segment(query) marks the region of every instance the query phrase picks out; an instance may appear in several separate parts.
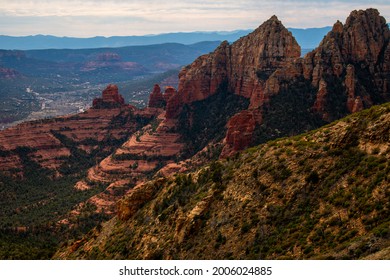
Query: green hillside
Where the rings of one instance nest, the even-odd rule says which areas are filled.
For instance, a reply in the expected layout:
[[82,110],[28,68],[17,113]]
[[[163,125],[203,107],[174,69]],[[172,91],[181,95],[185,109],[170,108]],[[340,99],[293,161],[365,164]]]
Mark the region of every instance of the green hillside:
[[215,162],[190,174],[179,174],[169,178],[158,178],[145,184],[142,188],[136,189],[119,203],[119,215],[92,231],[81,240],[65,244],[54,258],[83,259],[360,259],[364,258],[389,259],[390,233],[389,203],[390,191],[390,102],[350,116],[314,131],[298,136],[280,139],[252,148],[233,158]]

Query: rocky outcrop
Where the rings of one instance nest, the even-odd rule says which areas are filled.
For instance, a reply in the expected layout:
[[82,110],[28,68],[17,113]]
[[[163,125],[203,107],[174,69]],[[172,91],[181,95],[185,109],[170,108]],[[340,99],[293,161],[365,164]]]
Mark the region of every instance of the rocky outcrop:
[[176,94],[177,92],[175,88],[171,86],[166,86],[165,89],[163,97],[166,104],[168,102],[170,98]]
[[[224,42],[211,54],[201,56],[180,72],[178,92],[168,102],[166,108],[166,117],[174,119],[178,117],[184,105],[206,99],[222,90],[246,97],[250,100],[249,110],[235,116],[227,124],[226,145],[223,156],[258,142],[253,135],[262,125],[267,133],[283,137],[273,125],[278,122],[277,115],[282,119],[290,114],[290,119],[296,118],[303,122],[298,129],[285,130],[284,135],[299,133],[315,127],[314,123],[322,124],[333,121],[346,115],[390,100],[390,32],[385,20],[375,8],[363,11],[353,11],[344,24],[338,21],[316,49],[307,54],[304,58],[300,58],[300,48],[293,37],[275,16],[264,23],[255,31],[232,44]],[[254,113],[255,126],[247,124],[250,129],[239,119],[244,119]],[[305,119],[297,117],[297,108],[308,113]],[[276,104],[274,100],[289,100],[290,104]],[[301,104],[295,104],[297,98],[303,98]],[[274,119],[270,119],[269,111]],[[303,96],[296,98],[292,95]]]
[[[25,165],[32,161],[42,167],[52,171],[57,176],[69,173],[69,159],[77,157],[88,157],[93,154],[107,154],[122,143],[146,122],[160,113],[152,110],[138,110],[132,106],[124,104],[123,98],[118,92],[117,86],[111,84],[103,91],[102,98],[94,101],[94,107],[80,114],[23,123],[13,127],[0,131],[0,171],[4,172],[9,175],[20,175],[24,173]],[[82,170],[74,170],[78,172]]]
[[107,109],[114,108],[118,108],[124,105],[125,104],[124,99],[121,94],[119,94],[117,85],[109,84],[106,88],[102,93],[102,97],[100,98],[95,98],[93,101],[93,108],[96,109],[100,109],[104,108]]
[[249,111],[245,111],[234,116],[227,125],[227,135],[225,140],[226,146],[223,153],[225,156],[249,146],[253,143],[253,133],[256,126],[261,124],[262,118],[261,107],[269,101],[272,95],[278,94],[284,80],[297,77],[303,72],[300,64],[295,62],[300,58],[300,48],[293,36],[274,15],[253,32],[237,41],[231,45],[227,42],[223,42],[213,53],[199,57],[190,65],[182,69],[179,75],[179,82],[178,93],[169,99],[166,108],[166,115],[168,119],[178,117],[184,104],[190,104],[196,101],[204,100],[220,91],[227,91],[250,99]]
[[172,95],[166,105],[166,118],[169,119],[174,119],[178,117],[181,111],[183,105],[180,94],[175,93],[177,94]]
[[20,158],[26,156],[43,167],[53,171],[60,175],[70,156],[79,151],[85,152],[86,156],[99,150],[102,152],[109,151],[115,146],[115,141],[119,141],[136,130],[137,126],[136,120],[132,116],[134,111],[130,106],[122,109],[117,108],[113,109],[109,109],[89,110],[84,113],[67,117],[56,118],[48,120],[43,120],[28,122],[0,131],[0,149],[3,153],[0,152],[1,171],[14,175],[19,173],[23,174],[24,167]]
[[[255,100],[259,99],[251,96],[261,96],[264,92],[265,84],[268,77],[277,69],[284,66],[300,57],[300,48],[295,39],[292,35],[274,15],[253,32],[237,41],[231,45],[225,41],[211,54],[201,56],[190,65],[182,69],[179,75],[179,81],[178,94],[168,102],[167,109],[167,118],[173,118],[177,117],[183,104],[188,104],[196,101],[203,100],[216,93],[222,87],[233,93]],[[257,105],[255,101],[250,107],[254,107]]]
[[369,69],[372,74],[375,70],[374,68],[381,58],[381,53],[387,45],[390,38],[390,34],[389,29],[384,18],[380,16],[378,11],[374,9],[353,11],[348,18],[343,29],[342,38],[343,47],[342,52],[344,58],[355,63],[364,63]]
[[[304,78],[311,80],[312,85],[318,89],[317,99],[313,107],[314,111],[318,112],[327,121],[333,120],[330,114],[325,114],[331,110],[327,104],[339,95],[348,97],[344,108],[350,113],[358,111],[376,104],[390,100],[389,84],[390,80],[389,69],[389,48],[390,32],[385,20],[376,9],[370,9],[352,12],[344,25],[339,21],[334,25],[332,30],[323,40],[317,49],[306,55],[303,62]],[[344,86],[340,89],[335,89],[336,82]]]
[[157,84],[155,84],[152,92],[149,97],[148,107],[153,108],[161,108],[165,106],[165,100],[161,91],[161,89],[159,85]]
[[227,127],[227,131],[225,141],[225,145],[221,154],[223,158],[227,157],[238,151],[242,150],[248,147],[252,144],[254,129],[255,131],[256,123],[261,120],[257,120],[260,117],[258,111],[244,110],[237,114],[232,117],[228,122]]
[[231,69],[229,75],[229,90],[235,93],[243,96],[249,98],[257,93],[261,93],[264,83],[267,79],[275,70],[283,67],[299,58],[301,53],[300,47],[292,35],[275,16],[273,16],[252,33],[234,43],[231,48],[232,58]]
[[153,183],[145,183],[138,185],[129,191],[126,196],[122,199],[118,201],[118,211],[117,213],[119,218],[123,221],[127,220],[135,214],[146,202],[150,201],[157,192],[162,186],[165,182],[164,178],[160,179]]
[[144,74],[149,71],[142,65],[136,62],[128,61],[123,61],[122,57],[118,54],[113,52],[106,52],[104,53],[100,53],[92,57],[92,60],[87,61],[81,66],[80,70],[83,72],[95,72],[99,73],[103,69],[109,69],[114,72],[119,72],[117,71],[125,72],[130,74],[135,75],[139,74],[140,75]]
[[171,98],[172,97],[177,94],[177,92],[175,88],[171,86],[166,86],[165,89],[164,93],[161,92],[161,87],[157,84],[155,84],[152,92],[149,97],[148,107],[151,108],[165,108],[167,103]]
[[151,125],[147,125],[136,132],[115,151],[115,152],[93,167],[88,172],[88,182],[118,184],[124,185],[129,184],[139,183],[145,180],[147,174],[152,173],[160,168],[164,165],[173,161],[183,148],[183,144],[180,140],[180,134],[173,132],[175,126],[174,122],[165,120],[163,116],[163,111],[159,109],[160,116],[156,116],[158,123]]
[[155,123],[146,125],[136,132],[113,153],[88,170],[86,179],[82,180],[75,185],[79,190],[81,185],[83,189],[90,189],[95,185],[104,184],[108,185],[107,189],[103,192],[98,194],[92,199],[87,201],[96,206],[98,212],[103,212],[106,214],[111,214],[116,212],[116,202],[120,196],[115,191],[115,189],[124,189],[132,191],[132,189],[135,185],[139,185],[137,195],[141,192],[142,184],[149,176],[154,174],[161,168],[166,165],[174,162],[185,145],[180,140],[180,134],[174,132],[176,122],[171,120],[166,120],[164,116],[164,111],[159,108],[147,108],[146,112],[155,109],[154,113]]

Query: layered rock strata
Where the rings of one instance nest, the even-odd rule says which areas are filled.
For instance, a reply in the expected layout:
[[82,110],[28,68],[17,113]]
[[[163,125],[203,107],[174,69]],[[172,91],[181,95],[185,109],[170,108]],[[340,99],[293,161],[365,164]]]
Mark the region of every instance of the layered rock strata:
[[[390,32],[385,20],[376,9],[352,11],[344,25],[339,20],[316,49],[300,59],[300,48],[295,39],[274,15],[253,32],[232,44],[224,42],[212,53],[200,57],[180,71],[178,92],[169,99],[166,108],[167,119],[178,119],[184,105],[206,99],[221,89],[246,97],[251,101],[247,111],[239,113],[228,122],[225,143],[224,156],[257,143],[252,133],[268,119],[266,111],[275,107],[282,108],[283,105],[269,107],[276,95],[283,93],[292,95],[294,90],[305,94],[308,101],[305,110],[311,113],[311,118],[329,122],[346,115],[390,100],[390,48],[389,44]],[[255,128],[245,123],[251,114],[250,122],[255,121]],[[295,114],[278,109],[280,114]],[[305,122],[311,123],[310,119]]]
[[[47,120],[40,120],[23,123],[0,132],[0,171],[10,175],[23,175],[24,169],[23,162],[31,160],[43,168],[53,171],[57,176],[61,176],[62,171],[70,156],[76,156],[75,152],[79,153],[86,153],[87,156],[98,151],[101,153],[108,152],[118,145],[117,142],[126,141],[128,136],[135,132],[138,128],[137,118],[146,119],[151,119],[155,113],[149,110],[140,111],[131,106],[125,105],[120,106],[122,107],[101,109],[90,109],[83,113],[75,115],[54,118]],[[110,85],[103,93],[102,101],[108,103],[122,104],[123,100],[117,92],[117,87]]]
[[[313,86],[318,89],[317,100],[312,108],[328,121],[334,120],[329,114],[329,101],[337,95],[346,95],[345,108],[348,113],[356,112],[373,105],[390,100],[390,91],[389,87],[390,79],[389,66],[390,68],[389,49],[390,31],[385,19],[374,8],[363,11],[353,11],[347,19],[345,25],[338,21],[316,49],[306,55],[302,62],[303,68],[303,74],[306,79],[310,80]],[[341,84],[341,91],[334,88],[337,83]]]
[[99,109],[106,108],[104,109],[117,108],[122,106],[125,104],[123,96],[119,94],[118,88],[117,85],[109,84],[106,88],[102,93],[102,97],[100,98],[95,98],[93,101],[93,108],[95,109]]
[[179,75],[179,81],[178,94],[168,102],[167,109],[167,118],[173,118],[177,117],[183,104],[187,104],[204,99],[216,93],[223,83],[227,83],[227,87],[228,91],[251,99],[251,108],[256,108],[263,102],[264,96],[265,83],[267,79],[275,70],[284,66],[288,63],[294,61],[300,57],[300,47],[292,35],[274,15],[254,31],[248,35],[235,42],[231,45],[225,41],[212,53],[201,56],[191,64],[182,69]]

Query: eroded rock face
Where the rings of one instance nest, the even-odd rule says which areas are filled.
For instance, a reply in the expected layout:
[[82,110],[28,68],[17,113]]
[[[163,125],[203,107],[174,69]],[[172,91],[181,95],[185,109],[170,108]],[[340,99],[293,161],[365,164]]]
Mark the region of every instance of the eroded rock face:
[[105,183],[127,185],[137,184],[146,180],[146,175],[155,172],[164,165],[173,161],[183,148],[185,144],[180,141],[180,134],[173,132],[176,123],[169,120],[165,120],[162,109],[156,109],[155,115],[158,123],[157,128],[151,125],[147,125],[136,132],[126,141],[112,154],[93,167],[89,169],[87,178],[89,182],[100,183]]
[[344,57],[353,62],[360,63],[364,63],[371,68],[369,69],[373,71],[372,67],[382,58],[380,54],[383,49],[388,43],[390,37],[390,33],[386,21],[379,13],[376,9],[369,9],[367,10],[353,11],[347,19],[342,33],[343,45],[342,53]]
[[[171,86],[166,86],[163,94],[160,87],[158,84],[155,84],[152,92],[149,97],[148,107],[151,108],[165,108],[168,103],[168,102],[173,96],[177,95],[177,92],[175,88]],[[172,107],[173,103],[169,105]]]
[[225,145],[222,152],[221,157],[225,158],[233,154],[237,151],[243,150],[248,147],[252,144],[253,135],[256,125],[260,120],[257,118],[261,118],[258,111],[249,110],[245,110],[231,117],[227,125],[228,130],[227,131],[225,141]]
[[[304,58],[300,58],[300,48],[294,38],[275,16],[264,23],[252,33],[231,44],[224,42],[212,53],[200,57],[180,71],[178,92],[169,99],[166,108],[167,119],[174,119],[178,117],[184,104],[206,99],[221,89],[246,97],[250,100],[249,110],[256,115],[255,126],[260,126],[268,117],[266,112],[273,99],[282,92],[292,94],[297,91],[307,93],[307,99],[313,99],[306,109],[313,117],[328,122],[379,103],[390,101],[389,85],[390,81],[390,32],[385,20],[375,8],[362,11],[353,11],[344,24],[338,21],[316,49],[307,54]],[[245,147],[251,143],[249,130],[242,134],[243,127],[239,121],[240,117],[247,116],[248,112],[234,116],[227,126],[226,153]],[[286,114],[282,108],[279,114]],[[232,139],[236,139],[234,144]]]
[[[335,23],[332,30],[323,40],[317,49],[307,54],[304,58],[289,62],[274,71],[265,82],[265,86],[255,94],[252,94],[250,109],[263,108],[276,95],[284,88],[288,91],[298,85],[297,81],[308,80],[316,91],[314,102],[309,110],[314,113],[313,118],[318,116],[326,122],[330,122],[347,114],[356,112],[377,104],[390,101],[390,92],[389,88],[390,78],[390,49],[389,45],[390,37],[390,32],[385,20],[376,9],[369,9],[364,11],[353,11],[344,25],[339,21]],[[236,130],[230,126],[228,132]],[[301,90],[310,90],[302,87]]]
[[129,136],[142,126],[136,120],[149,120],[160,113],[151,109],[139,110],[132,106],[124,104],[123,98],[118,92],[118,87],[110,84],[103,92],[102,96],[97,103],[101,106],[96,106],[96,98],[94,102],[95,107],[83,113],[46,120],[39,120],[25,123],[0,131],[0,171],[8,175],[18,175],[23,176],[25,163],[27,158],[44,168],[53,171],[54,176],[61,176],[68,168],[67,163],[70,157],[75,154],[84,153],[88,156],[99,151],[104,154],[120,144],[126,141]]
[[229,75],[229,89],[237,94],[250,98],[254,94],[262,90],[263,84],[272,73],[277,69],[283,67],[299,58],[301,51],[300,47],[292,35],[274,15],[253,32],[247,36],[240,39],[231,46],[231,52],[232,56],[231,63],[231,69]]
[[179,75],[179,86],[177,96],[169,101],[167,107],[167,118],[173,118],[177,117],[183,104],[188,104],[197,101],[205,99],[214,94],[222,87],[233,93],[255,100],[251,107],[256,107],[258,98],[253,96],[259,96],[264,92],[265,83],[268,78],[275,70],[300,57],[300,47],[292,35],[274,15],[253,32],[237,41],[231,45],[225,41],[211,54],[201,56],[190,65],[182,69]]
[[[344,25],[339,21],[334,25],[332,30],[323,40],[317,49],[306,55],[303,62],[304,73],[304,77],[311,80],[313,86],[318,88],[317,100],[313,108],[316,111],[322,114],[324,119],[328,121],[334,120],[327,114],[323,113],[330,110],[326,107],[330,99],[335,99],[336,90],[334,88],[334,84],[338,82],[343,86],[344,93],[347,97],[346,105],[346,110],[350,113],[358,111],[376,104],[390,100],[390,95],[388,87],[390,79],[389,70],[389,48],[390,32],[385,20],[376,9],[369,9],[367,10],[353,11],[347,19]],[[328,93],[326,98],[324,92]]]
[[176,89],[174,87],[170,86],[166,86],[165,89],[163,96],[165,102],[167,103],[169,99],[177,93]]
[[160,108],[164,107],[165,103],[165,100],[161,91],[161,89],[159,85],[157,84],[155,84],[152,92],[149,97],[148,107],[153,108]]
[[[61,168],[71,154],[71,148],[78,149],[89,154],[98,148],[97,144],[106,142],[110,139],[119,141],[124,136],[123,129],[126,129],[130,133],[138,128],[134,119],[132,119],[133,109],[130,107],[122,110],[118,108],[112,109],[89,110],[81,114],[65,117],[23,123],[0,132],[0,167],[0,171],[5,172],[10,175],[15,175],[15,171],[11,172],[15,167],[19,170],[17,173],[23,174],[23,165],[20,158],[26,156],[40,165],[45,168],[61,173]],[[110,150],[111,144],[106,144],[106,149]],[[126,120],[124,123],[119,120]]]
[[106,108],[104,109],[114,108],[118,108],[124,105],[125,104],[123,96],[119,94],[117,85],[109,84],[106,88],[102,93],[102,97],[100,98],[95,98],[93,101],[93,108],[95,109],[99,109]]
[[90,188],[97,184],[107,184],[108,186],[105,191],[88,200],[88,202],[96,206],[98,212],[103,212],[106,214],[111,214],[116,212],[116,202],[120,196],[115,190],[118,189],[129,189],[133,191],[132,186],[138,186],[133,195],[142,201],[142,184],[147,180],[147,176],[151,174],[155,174],[160,168],[167,164],[173,163],[176,158],[180,153],[184,146],[180,139],[180,134],[173,132],[176,124],[174,120],[165,120],[163,108],[148,108],[135,113],[140,116],[145,113],[153,114],[158,124],[155,126],[149,124],[137,131],[113,153],[88,170],[86,179],[77,183],[75,187],[81,186],[85,189]]
[[[136,119],[132,117],[134,108],[129,107],[124,108],[104,109],[95,110],[91,109],[81,114],[65,117],[61,117],[48,120],[41,120],[23,123],[13,127],[0,131],[0,171],[4,172],[11,175],[23,174],[24,167],[20,158],[25,155],[43,167],[52,170],[60,175],[65,164],[72,153],[72,149],[83,151],[88,155],[94,151],[99,149],[108,151],[112,148],[115,141],[125,141],[124,137],[129,134],[136,131],[138,127]],[[14,171],[16,167],[18,172]]]
[[160,188],[165,182],[165,179],[161,178],[154,183],[143,183],[138,185],[129,191],[126,196],[122,199],[118,201],[118,206],[117,204],[118,211],[117,213],[119,218],[123,221],[127,220],[135,214],[146,202],[150,201]]

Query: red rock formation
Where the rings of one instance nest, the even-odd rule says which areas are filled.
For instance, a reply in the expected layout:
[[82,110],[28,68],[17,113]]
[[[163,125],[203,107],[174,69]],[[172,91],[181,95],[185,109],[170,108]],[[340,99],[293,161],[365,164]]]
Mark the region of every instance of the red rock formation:
[[[88,189],[91,182],[96,183],[109,183],[110,185],[104,192],[97,195],[89,202],[95,205],[99,211],[109,214],[115,212],[115,203],[119,196],[109,191],[119,187],[129,187],[135,184],[139,184],[143,182],[147,179],[147,175],[158,171],[162,166],[173,162],[185,145],[180,140],[180,134],[172,132],[176,126],[176,122],[172,120],[166,120],[162,109],[156,107],[156,113],[160,113],[156,120],[160,123],[156,128],[151,125],[147,125],[135,133],[119,148],[112,154],[93,167],[89,169],[87,179],[77,183],[76,186],[79,190],[81,185],[83,189]],[[146,108],[149,110],[154,108]]]
[[362,100],[360,96],[358,96],[354,101],[354,102],[351,112],[353,113],[361,111],[364,109],[364,105]]
[[181,100],[181,96],[177,93],[173,95],[172,95],[167,103],[166,108],[166,118],[168,119],[172,119],[176,118],[179,114],[183,105],[182,101]]
[[294,61],[300,57],[300,47],[292,35],[275,16],[273,16],[252,33],[247,36],[240,39],[231,46],[231,69],[229,75],[229,89],[239,95],[249,98],[256,92],[261,91],[262,83],[277,69],[285,66],[286,64]]
[[169,99],[173,96],[177,94],[177,92],[175,88],[171,86],[166,86],[165,88],[164,95],[161,91],[161,87],[157,84],[155,84],[152,92],[149,97],[148,107],[151,108],[162,108],[166,107],[166,105]]
[[155,84],[152,92],[149,97],[148,107],[153,108],[161,108],[165,106],[165,101],[159,85],[157,84]]
[[[135,119],[129,118],[133,113],[134,109],[129,107],[111,109],[89,110],[81,114],[65,117],[61,117],[48,120],[41,120],[23,123],[13,127],[0,131],[0,150],[12,153],[9,155],[0,153],[0,170],[7,171],[11,170],[16,167],[23,173],[23,167],[15,150],[19,147],[27,147],[31,148],[30,158],[43,167],[57,171],[71,154],[71,150],[61,141],[61,137],[65,137],[74,143],[75,147],[83,150],[88,153],[98,148],[95,144],[107,140],[107,137],[118,140],[123,137],[123,130],[130,132],[135,130],[137,127]],[[125,123],[113,121],[115,118],[126,120]],[[107,144],[107,150],[111,146]]]
[[119,219],[123,220],[127,220],[137,212],[142,206],[144,204],[150,200],[164,183],[165,179],[161,178],[155,184],[151,183],[143,183],[138,185],[129,191],[125,197],[125,198],[118,201],[118,212],[117,212]]
[[[332,96],[333,91],[328,89],[330,85],[327,81],[331,77],[341,80],[345,87],[345,93],[347,97],[346,107],[349,112],[353,112],[373,105],[372,95],[379,95],[383,102],[390,99],[390,95],[388,86],[390,81],[389,71],[390,59],[389,49],[390,33],[389,29],[384,18],[380,16],[378,11],[374,9],[369,9],[364,11],[353,11],[346,21],[345,25],[338,21],[333,27],[332,31],[325,37],[317,49],[306,55],[303,62],[303,69],[304,77],[311,80],[313,86],[319,89],[316,102],[313,109],[318,112],[326,111],[325,105]],[[373,85],[363,84],[360,79],[373,80]],[[329,93],[328,97],[325,96],[325,91]],[[358,78],[357,73],[361,73]]]
[[128,61],[123,61],[120,55],[116,53],[112,52],[106,52],[104,53],[100,53],[95,56],[92,60],[86,62],[81,68],[82,71],[88,72],[93,71],[104,68],[105,69],[109,68],[113,71],[117,72],[118,71],[123,71],[130,72],[134,74],[142,74],[147,72],[147,69],[139,63]]
[[374,9],[353,11],[348,18],[344,27],[342,40],[343,47],[342,52],[344,57],[355,63],[365,63],[371,71],[375,70],[373,68],[380,58],[380,54],[383,49],[383,47],[387,45],[390,38],[390,34],[389,29],[384,18],[380,16],[378,11]]
[[232,117],[227,124],[227,128],[228,128],[225,140],[225,145],[222,152],[221,157],[224,158],[233,154],[237,151],[243,150],[248,147],[252,144],[253,134],[257,123],[259,123],[259,117],[261,118],[258,111],[244,110],[237,114]]
[[121,105],[125,104],[124,103],[124,100],[122,96],[118,93],[118,87],[115,85],[110,84],[107,87],[103,92],[102,96],[103,100],[103,102],[108,102],[118,103]]
[[361,97],[356,97],[355,92],[356,94],[356,87],[355,82],[356,84],[355,73],[355,69],[353,65],[348,65],[346,71],[345,83],[346,91],[348,96],[347,103],[347,107],[349,112],[357,112],[353,110],[361,107],[360,106],[356,107],[355,106],[355,101],[360,100],[358,103],[362,105],[364,105],[363,104],[360,98]]
[[[177,117],[183,104],[187,104],[195,101],[202,100],[216,93],[219,88],[225,84],[227,90],[254,100],[259,99],[251,96],[259,96],[263,93],[266,80],[275,70],[300,57],[300,48],[293,36],[281,23],[274,15],[253,32],[237,41],[231,45],[225,41],[211,54],[201,56],[190,65],[182,69],[179,75],[179,84],[177,97],[173,98],[168,102],[167,109],[167,118],[173,118]],[[254,103],[251,108],[256,106]]]
[[316,95],[316,100],[313,106],[313,110],[316,112],[321,115],[322,119],[329,121],[329,115],[325,108],[327,96],[328,94],[327,88],[327,84],[325,80],[321,79],[319,83],[319,86],[318,91]]
[[[317,49],[300,58],[300,48],[293,37],[275,16],[261,25],[258,29],[230,45],[225,41],[211,54],[201,56],[180,72],[178,93],[171,98],[166,107],[166,118],[177,118],[183,105],[205,99],[218,92],[218,88],[222,86],[227,90],[250,99],[249,109],[253,112],[257,111],[256,124],[261,124],[263,111],[275,95],[300,83],[300,89],[305,90],[303,80],[309,81],[317,92],[311,110],[326,121],[331,121],[347,113],[367,108],[375,103],[390,101],[390,32],[384,18],[380,16],[377,10],[369,9],[364,11],[353,11],[344,25],[339,21],[335,23],[331,31],[323,40]],[[227,150],[239,149],[251,142],[248,131],[244,136],[238,132],[243,130],[239,114],[229,122],[226,140]],[[344,110],[333,105],[345,101]],[[232,139],[237,139],[234,144]]]
[[124,105],[124,98],[119,94],[117,85],[109,84],[106,88],[102,93],[102,98],[95,98],[93,101],[93,107],[94,109],[109,108],[116,108],[120,107]]
[[165,89],[163,97],[165,102],[167,103],[170,98],[176,94],[177,94],[177,92],[175,88],[171,86],[166,86]]
[[[65,163],[72,152],[69,147],[70,143],[76,148],[84,151],[88,153],[105,148],[108,152],[116,141],[107,141],[108,139],[125,142],[128,139],[122,139],[128,135],[135,132],[139,125],[136,119],[151,119],[162,113],[161,110],[150,108],[143,110],[138,110],[134,106],[124,105],[124,99],[118,92],[118,86],[109,84],[102,94],[102,97],[94,100],[93,109],[87,110],[86,112],[75,115],[54,118],[47,120],[40,120],[23,123],[13,127],[0,131],[0,171],[13,175],[23,175],[23,165],[20,156],[17,151],[18,147],[25,147],[30,148],[29,158],[36,162],[44,168],[51,169],[61,176],[59,168]],[[13,169],[15,174],[8,173]]]

